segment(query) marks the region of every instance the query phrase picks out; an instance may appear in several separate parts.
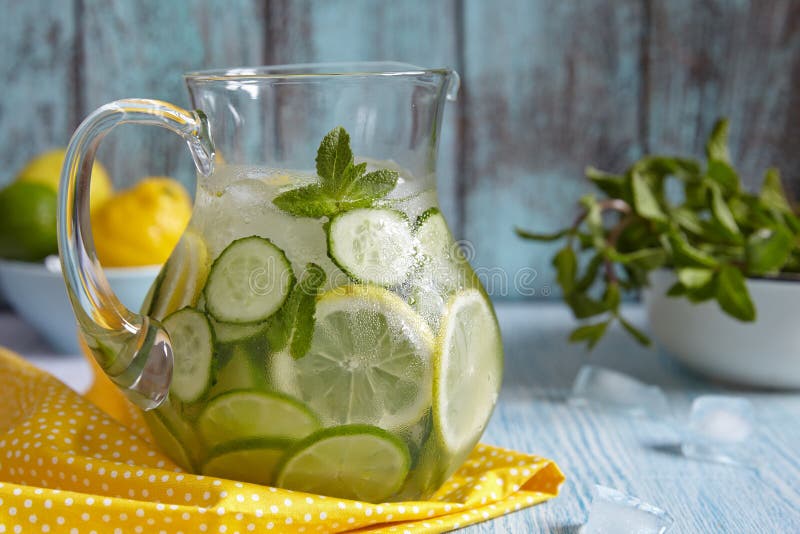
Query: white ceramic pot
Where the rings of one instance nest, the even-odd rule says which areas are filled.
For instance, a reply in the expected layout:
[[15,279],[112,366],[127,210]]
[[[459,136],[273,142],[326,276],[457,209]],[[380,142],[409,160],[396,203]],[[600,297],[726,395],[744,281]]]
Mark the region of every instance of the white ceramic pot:
[[747,280],[747,285],[757,313],[757,321],[750,323],[741,322],[723,313],[715,301],[693,304],[684,298],[665,297],[665,293],[676,279],[672,271],[661,270],[650,273],[650,288],[643,293],[651,331],[657,342],[674,357],[697,371],[724,380],[753,386],[773,388],[800,388],[800,282],[758,279]]

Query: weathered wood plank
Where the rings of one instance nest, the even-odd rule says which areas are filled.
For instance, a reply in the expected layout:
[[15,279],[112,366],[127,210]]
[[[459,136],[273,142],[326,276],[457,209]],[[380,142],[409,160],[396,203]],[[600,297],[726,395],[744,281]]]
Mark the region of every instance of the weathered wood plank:
[[[268,41],[266,61],[273,64],[310,62],[394,60],[429,67],[458,67],[458,48],[456,25],[456,0],[435,1],[415,0],[400,2],[375,2],[368,0],[349,0],[334,2],[320,0],[284,1],[268,3]],[[444,213],[452,227],[458,228],[457,218],[460,211],[457,205],[456,184],[460,178],[456,174],[456,124],[459,108],[451,103],[446,107],[437,169],[439,198]]]
[[[188,106],[188,99],[181,74],[194,69],[260,64],[263,60],[264,34],[262,6],[254,0],[191,2],[165,2],[150,0],[138,2],[95,0],[83,0],[81,27],[83,38],[83,115],[110,100],[128,97],[146,97],[167,100],[180,105]],[[181,140],[168,131],[125,127],[114,132],[101,147],[99,158],[109,166],[116,183],[129,184],[146,174],[166,174],[178,177],[185,183],[192,183],[194,171],[190,156]]]
[[3,81],[0,102],[0,159],[2,166],[0,173],[0,186],[10,181],[29,158],[44,150],[66,144],[75,125],[75,118],[72,109],[75,87],[73,76],[74,60],[72,53],[75,36],[73,1],[66,0],[45,7],[36,2],[7,2],[2,9],[3,29],[0,34],[0,77]]
[[[476,253],[472,264],[496,281],[488,289],[496,296],[518,296],[522,293],[514,287],[514,277],[522,269],[535,269],[535,280],[529,280],[522,294],[540,296],[554,289],[552,268],[549,263],[554,246],[521,242],[513,233],[514,224],[545,231],[566,225],[574,216],[576,199],[590,188],[582,177],[584,166],[592,164],[611,170],[620,170],[641,152],[637,117],[640,97],[639,46],[643,29],[642,3],[638,0],[563,2],[556,0],[524,0],[503,2],[500,10],[494,3],[466,0],[464,18],[465,58],[463,87],[466,99],[464,150],[464,237],[473,243]],[[505,276],[505,288],[499,280]]]
[[649,37],[649,147],[658,151],[702,154],[704,140],[718,116],[727,116],[731,119],[732,154],[749,186],[758,187],[765,168],[771,165],[780,166],[796,195],[800,190],[800,97],[797,90],[800,79],[800,4],[789,0],[745,0],[734,2],[722,0],[704,0],[692,3],[691,9],[681,2],[652,2],[652,25]]
[[[644,349],[614,328],[590,356],[580,347],[566,343],[565,336],[575,324],[566,307],[549,303],[503,303],[497,305],[506,354],[505,378],[500,399],[483,441],[555,459],[568,478],[559,497],[553,501],[466,529],[470,533],[539,532],[577,534],[588,515],[595,483],[613,487],[665,509],[674,519],[673,533],[743,532],[797,532],[800,527],[800,465],[795,452],[800,433],[800,397],[795,394],[778,394],[724,388],[698,377],[654,349]],[[682,423],[695,396],[707,393],[745,395],[753,402],[760,417],[759,428],[747,448],[760,469],[756,471],[690,460],[672,452],[679,436],[673,425]],[[563,401],[578,369],[585,363],[610,367],[666,389],[675,419],[673,423],[619,415],[602,407],[575,408]],[[646,325],[642,307],[630,306],[624,312],[638,325]]]

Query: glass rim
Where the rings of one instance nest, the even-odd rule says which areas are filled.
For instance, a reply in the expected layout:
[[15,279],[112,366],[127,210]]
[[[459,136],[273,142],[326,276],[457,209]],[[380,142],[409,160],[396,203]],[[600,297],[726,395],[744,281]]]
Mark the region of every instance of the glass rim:
[[388,61],[368,61],[364,62],[336,62],[302,63],[200,70],[186,72],[183,76],[187,83],[226,81],[236,81],[241,82],[267,80],[294,80],[324,78],[371,77],[415,77],[429,75],[449,76],[456,74],[454,70],[446,67],[438,68],[426,68],[407,63]]

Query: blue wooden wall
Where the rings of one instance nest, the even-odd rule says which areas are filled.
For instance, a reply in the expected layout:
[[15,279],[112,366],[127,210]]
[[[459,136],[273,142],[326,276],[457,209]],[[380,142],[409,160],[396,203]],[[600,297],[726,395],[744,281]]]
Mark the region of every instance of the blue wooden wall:
[[[581,176],[587,164],[617,171],[646,151],[700,153],[703,139],[717,115],[732,118],[733,153],[752,186],[768,164],[781,166],[793,192],[800,191],[800,4],[791,0],[323,0],[210,0],[206,1],[152,0],[0,0],[0,184],[8,181],[30,156],[53,145],[64,145],[78,122],[96,106],[113,99],[138,95],[188,104],[180,74],[191,69],[272,63],[391,59],[431,66],[452,66],[462,74],[461,99],[446,112],[439,173],[441,202],[457,236],[474,244],[473,264],[495,279],[495,296],[519,296],[513,277],[526,267],[526,295],[545,296],[554,286],[549,260],[553,247],[520,242],[512,233],[514,224],[549,231],[570,221],[577,196],[590,189]],[[120,185],[146,174],[169,174],[186,179],[192,175],[191,161],[181,142],[169,133],[128,127],[114,133],[99,154]],[[496,277],[508,276],[506,288]]]

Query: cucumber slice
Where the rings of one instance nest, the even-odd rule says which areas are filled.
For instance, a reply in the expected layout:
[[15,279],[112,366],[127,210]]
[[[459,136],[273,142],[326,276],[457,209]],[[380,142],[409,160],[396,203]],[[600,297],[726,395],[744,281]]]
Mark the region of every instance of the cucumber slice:
[[328,229],[328,253],[332,260],[355,281],[372,283],[386,287],[400,284],[406,280],[415,262],[416,240],[412,234],[408,222],[403,214],[392,209],[364,208],[351,210],[336,216],[330,221]]
[[256,236],[252,236],[233,241],[214,262],[204,290],[207,310],[217,321],[233,323],[250,323],[266,320],[280,308],[286,299],[294,283],[294,276],[290,264],[283,251],[274,245],[270,240]]
[[438,337],[435,358],[433,390],[434,398],[433,404],[434,428],[445,450],[456,459],[452,462],[459,465],[466,457],[477,442],[486,426],[496,402],[502,379],[502,346],[498,324],[485,294],[477,289],[468,289],[456,294],[449,302]]
[[236,343],[247,341],[251,339],[264,331],[267,326],[264,322],[256,323],[242,323],[244,324],[220,322],[212,319],[211,322],[214,332],[216,341],[221,344]]
[[205,475],[264,485],[273,484],[275,469],[288,448],[294,442],[286,440],[253,439],[231,442],[212,450],[209,454],[209,459],[203,466],[201,472]]
[[208,275],[208,254],[204,239],[191,230],[187,230],[172,253],[163,270],[163,277],[154,293],[151,306],[151,316],[159,320],[180,309],[194,304],[197,300]]
[[279,467],[275,482],[278,486],[292,490],[370,502],[382,502],[397,492],[408,474],[410,459],[408,449],[398,438],[379,428],[367,425],[350,425],[330,428],[317,432],[299,443],[288,452],[285,460]]
[[288,391],[307,403],[321,418],[326,425],[369,424],[394,430],[408,427],[420,420],[431,405],[433,336],[426,323],[398,295],[377,286],[351,285],[337,288],[324,293],[317,301],[315,325],[310,348],[303,357],[291,363],[294,371],[284,374],[292,379],[283,385],[296,388]]
[[163,321],[163,325],[170,337],[173,353],[173,374],[170,390],[178,400],[188,403],[196,401],[207,391],[210,384],[212,359],[214,352],[214,338],[210,323],[204,314],[191,308],[184,308],[170,315]]
[[317,430],[320,424],[317,418],[300,402],[290,397],[273,393],[249,390],[239,390],[223,394],[212,399],[198,419],[199,429],[207,445],[212,448],[227,442],[256,438],[300,439]]
[[252,353],[249,347],[245,345],[237,344],[230,347],[229,360],[216,372],[216,380],[209,393],[209,397],[213,398],[224,393],[235,390],[267,388],[266,370],[264,364],[264,357],[267,353]]
[[421,261],[421,271],[418,278],[422,281],[422,285],[428,285],[440,291],[449,292],[463,286],[465,281],[459,279],[464,274],[459,265],[465,261],[452,236],[445,220],[438,208],[430,208],[419,217],[415,223],[415,232],[418,242],[418,255]]

